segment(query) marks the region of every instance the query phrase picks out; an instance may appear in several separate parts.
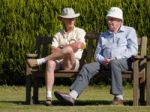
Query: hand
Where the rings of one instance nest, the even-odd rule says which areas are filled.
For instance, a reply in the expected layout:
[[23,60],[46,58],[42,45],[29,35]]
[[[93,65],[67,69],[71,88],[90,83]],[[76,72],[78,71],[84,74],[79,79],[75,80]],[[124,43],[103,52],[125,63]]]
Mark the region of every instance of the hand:
[[110,63],[111,59],[108,58],[104,59],[105,60],[101,63],[107,68],[109,63]]
[[78,49],[82,49],[86,47],[85,46],[83,43],[84,42],[82,42],[78,40],[77,42],[76,40],[77,47]]
[[83,49],[84,47],[84,46],[83,42],[82,42],[78,40],[73,43],[69,45],[75,50],[73,51],[77,51],[79,49]]

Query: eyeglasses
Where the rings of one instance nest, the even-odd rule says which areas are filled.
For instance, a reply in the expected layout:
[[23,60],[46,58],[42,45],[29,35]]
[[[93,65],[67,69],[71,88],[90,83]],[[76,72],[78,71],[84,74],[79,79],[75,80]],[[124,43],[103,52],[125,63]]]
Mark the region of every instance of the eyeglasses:
[[74,18],[65,18],[66,20],[73,21],[76,19]]
[[115,21],[119,22],[123,20],[116,18],[109,17],[108,16],[107,21]]

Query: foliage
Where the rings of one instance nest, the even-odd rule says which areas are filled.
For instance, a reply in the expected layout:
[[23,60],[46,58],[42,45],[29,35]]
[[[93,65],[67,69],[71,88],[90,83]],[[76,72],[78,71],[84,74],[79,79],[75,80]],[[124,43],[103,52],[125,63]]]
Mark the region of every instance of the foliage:
[[57,18],[61,11],[63,7],[71,7],[75,9],[75,11],[80,13],[82,15],[78,18],[77,25],[82,28],[89,32],[101,32],[107,29],[106,25],[105,16],[108,9],[112,6],[117,6],[123,9],[124,15],[124,24],[135,27],[137,31],[138,36],[146,35],[146,36],[150,37],[149,31],[150,29],[150,0],[137,0],[139,1],[133,0],[0,0],[0,43],[1,41],[0,50],[0,83],[6,83],[10,82],[23,81],[24,77],[25,67],[25,54],[30,52],[30,53],[34,51],[35,37],[39,35],[47,35],[51,36],[55,33],[62,27],[61,23]]

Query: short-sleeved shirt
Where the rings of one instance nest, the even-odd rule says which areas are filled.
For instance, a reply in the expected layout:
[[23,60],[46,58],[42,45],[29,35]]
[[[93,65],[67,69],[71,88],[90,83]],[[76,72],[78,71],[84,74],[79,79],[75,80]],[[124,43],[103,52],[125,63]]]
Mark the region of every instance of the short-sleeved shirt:
[[[77,40],[79,40],[85,44],[85,37],[86,33],[83,29],[76,27],[74,27],[73,31],[72,31],[68,33],[66,33],[64,29],[62,29],[54,35],[54,37],[52,43],[52,47],[57,47],[62,46],[73,43],[74,42]],[[81,59],[83,51],[83,49],[78,49],[78,50],[75,54],[75,58],[79,60]]]

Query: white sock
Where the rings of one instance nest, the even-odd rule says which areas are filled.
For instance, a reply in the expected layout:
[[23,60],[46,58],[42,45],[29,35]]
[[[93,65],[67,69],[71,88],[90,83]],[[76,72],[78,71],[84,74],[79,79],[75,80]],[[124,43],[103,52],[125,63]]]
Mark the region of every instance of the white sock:
[[51,99],[52,97],[52,92],[50,91],[46,91],[46,98],[50,97]]
[[123,95],[116,95],[116,97],[122,100],[123,100]]
[[39,58],[41,59],[37,59],[37,64],[40,65],[46,62],[45,58]]
[[72,90],[69,94],[72,98],[77,99],[78,95],[78,93],[74,90]]

